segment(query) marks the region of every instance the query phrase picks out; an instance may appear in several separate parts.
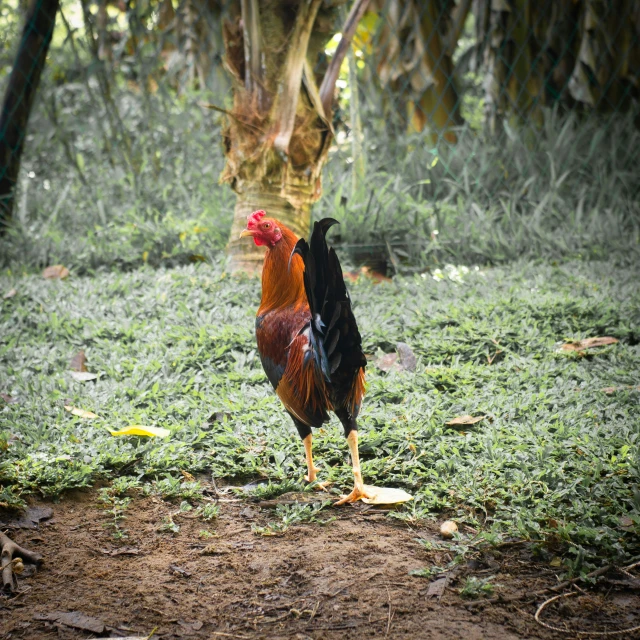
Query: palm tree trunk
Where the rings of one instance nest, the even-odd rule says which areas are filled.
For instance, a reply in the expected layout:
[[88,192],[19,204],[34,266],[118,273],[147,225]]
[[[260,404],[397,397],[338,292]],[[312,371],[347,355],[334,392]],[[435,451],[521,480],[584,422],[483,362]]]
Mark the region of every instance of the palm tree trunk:
[[[239,242],[239,233],[245,227],[247,215],[257,209],[265,209],[268,214],[280,220],[300,236],[308,235],[311,207],[321,194],[321,171],[327,156],[333,133],[329,120],[337,71],[346,51],[336,52],[320,88],[312,68],[318,52],[334,34],[326,27],[333,22],[332,13],[321,13],[322,0],[301,0],[295,5],[288,0],[281,0],[281,6],[275,7],[273,0],[262,3],[258,0],[242,0],[240,15],[225,25],[226,66],[232,77],[234,102],[223,137],[227,163],[220,180],[229,183],[238,196],[228,246],[228,272],[260,272],[263,252],[248,241]],[[357,0],[343,31],[343,41],[350,42],[349,26],[361,13],[368,0]]]
[[33,0],[27,16],[16,58],[7,87],[0,117],[0,235],[4,230],[11,217],[22,152],[29,118],[52,36],[56,16],[59,6],[59,0]]

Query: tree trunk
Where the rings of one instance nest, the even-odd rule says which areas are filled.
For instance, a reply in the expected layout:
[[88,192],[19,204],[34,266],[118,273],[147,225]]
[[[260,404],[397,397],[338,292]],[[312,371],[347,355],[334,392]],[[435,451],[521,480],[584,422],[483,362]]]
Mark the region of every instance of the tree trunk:
[[[245,227],[248,214],[257,209],[264,209],[268,215],[280,220],[301,237],[309,232],[311,206],[321,194],[321,171],[326,160],[333,132],[329,122],[336,72],[346,52],[336,53],[319,88],[313,69],[317,55],[334,33],[335,11],[321,11],[322,0],[304,0],[294,3],[289,0],[241,0],[241,13],[224,25],[225,64],[233,79],[233,105],[223,137],[227,163],[220,180],[229,183],[238,196],[228,246],[228,271],[257,273],[261,270],[263,251],[249,242],[239,240],[239,233]],[[343,32],[343,38],[349,42],[367,0],[356,0]]]
[[52,35],[60,0],[33,0],[27,16],[15,62],[8,83],[0,117],[0,234],[4,231],[11,217],[22,152],[30,114],[47,54]]
[[259,209],[267,211],[269,216],[279,220],[300,237],[307,236],[310,225],[312,199],[311,194],[306,203],[301,203],[299,208],[295,208],[286,197],[277,192],[269,193],[267,189],[262,188],[255,191],[249,191],[238,194],[234,212],[234,218],[227,250],[230,258],[228,270],[232,272],[242,272],[253,274],[261,271],[265,251],[265,247],[258,247],[252,242],[239,238],[239,234],[246,226],[248,215]]

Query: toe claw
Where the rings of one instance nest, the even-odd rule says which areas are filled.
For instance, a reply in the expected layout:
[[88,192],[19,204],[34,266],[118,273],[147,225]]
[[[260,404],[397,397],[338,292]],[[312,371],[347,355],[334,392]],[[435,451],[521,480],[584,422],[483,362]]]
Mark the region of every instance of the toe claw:
[[363,498],[371,498],[372,496],[363,488],[359,488],[356,486],[349,495],[340,497],[342,498],[336,502],[334,506],[338,506],[342,505],[346,503],[353,503]]

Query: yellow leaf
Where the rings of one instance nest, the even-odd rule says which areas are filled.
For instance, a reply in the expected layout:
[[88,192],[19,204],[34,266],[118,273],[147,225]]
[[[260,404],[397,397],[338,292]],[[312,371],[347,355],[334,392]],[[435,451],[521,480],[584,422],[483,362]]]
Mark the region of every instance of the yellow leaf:
[[186,240],[187,234],[186,232],[183,232],[179,234],[179,238],[182,243]]
[[486,416],[481,416],[473,417],[469,415],[465,415],[463,416],[459,416],[445,423],[450,426],[465,425],[471,425],[476,423],[483,419]]
[[80,409],[71,405],[64,405],[65,410],[78,417],[89,419],[94,419],[99,417],[92,412]]
[[116,431],[110,431],[112,436],[123,436],[132,435],[164,438],[170,435],[170,431],[166,429],[150,426],[132,425]]
[[148,259],[149,253],[148,251],[144,251],[142,255],[143,262],[145,262],[146,263]]
[[366,485],[364,487],[365,491],[371,495],[371,498],[362,498],[362,501],[368,504],[395,504],[409,501],[413,499],[413,497],[402,489],[395,488],[377,487]]

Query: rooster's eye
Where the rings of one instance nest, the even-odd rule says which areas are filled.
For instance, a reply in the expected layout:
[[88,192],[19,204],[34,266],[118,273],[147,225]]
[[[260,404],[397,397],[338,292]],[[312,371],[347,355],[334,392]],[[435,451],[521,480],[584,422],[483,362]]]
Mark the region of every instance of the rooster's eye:
[[270,223],[265,223],[263,226],[264,229],[269,229],[271,227]]

